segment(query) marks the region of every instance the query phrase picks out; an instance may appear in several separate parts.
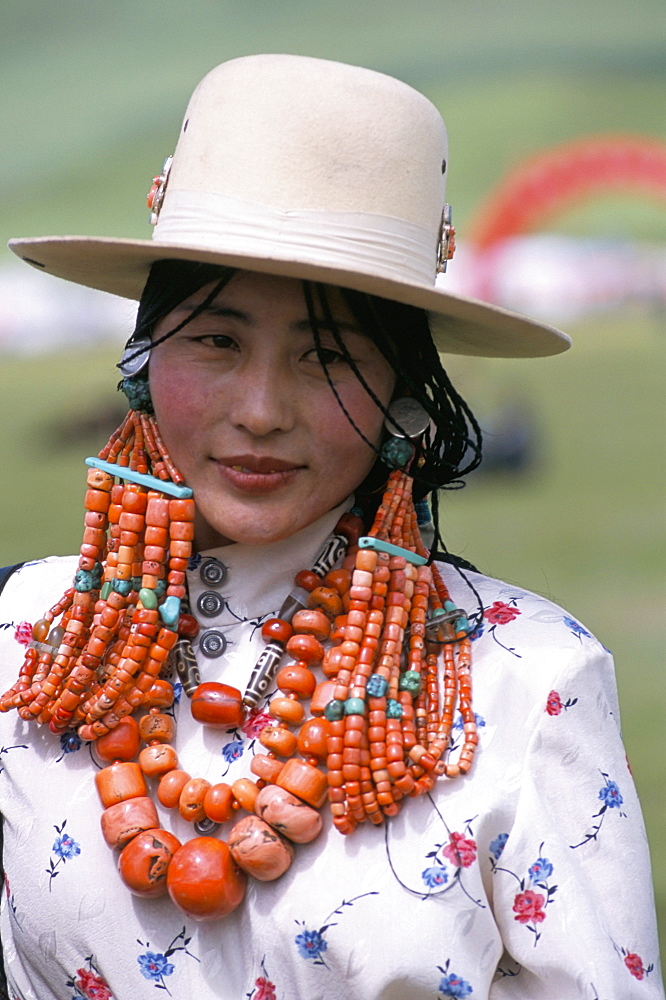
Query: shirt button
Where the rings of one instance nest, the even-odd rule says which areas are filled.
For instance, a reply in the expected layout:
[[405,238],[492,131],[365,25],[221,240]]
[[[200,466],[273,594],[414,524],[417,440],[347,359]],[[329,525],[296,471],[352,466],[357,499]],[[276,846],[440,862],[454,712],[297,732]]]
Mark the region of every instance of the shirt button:
[[220,586],[226,578],[227,574],[227,567],[218,559],[212,557],[204,560],[201,565],[199,571],[202,582],[207,586]]
[[216,658],[222,655],[225,651],[227,645],[227,641],[223,633],[217,630],[211,629],[202,634],[200,638],[199,647],[204,655],[208,658]]
[[202,616],[210,618],[217,616],[222,609],[224,603],[222,597],[217,593],[213,591],[204,591],[199,597],[197,601],[197,607]]

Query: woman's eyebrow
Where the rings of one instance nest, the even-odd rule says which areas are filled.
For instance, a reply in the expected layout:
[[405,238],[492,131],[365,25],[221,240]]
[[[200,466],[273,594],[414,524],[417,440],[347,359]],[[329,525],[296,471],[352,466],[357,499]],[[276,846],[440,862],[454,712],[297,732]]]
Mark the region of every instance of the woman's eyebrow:
[[[351,321],[331,319],[316,318],[315,321],[317,331],[334,331],[342,333],[346,333],[363,334],[361,327]],[[293,324],[294,328],[300,332],[310,332],[312,328],[311,320],[305,319]]]
[[[211,303],[204,308],[198,310],[197,315],[212,315],[217,317],[237,319],[247,323],[251,322],[251,317],[246,313],[237,309],[219,304]],[[185,302],[177,307],[178,311],[186,311],[193,312],[199,308],[196,303]]]
[[[251,314],[230,306],[226,306],[222,304],[211,303],[199,312],[198,315],[209,315],[221,318],[234,319],[252,326],[253,320]],[[316,318],[316,326],[318,331],[336,331],[342,333],[362,334],[363,332],[359,325],[351,321],[322,318]],[[290,325],[295,332],[311,332],[311,323],[309,318],[305,317]],[[194,311],[197,307],[195,303],[185,302],[178,307],[178,311]]]

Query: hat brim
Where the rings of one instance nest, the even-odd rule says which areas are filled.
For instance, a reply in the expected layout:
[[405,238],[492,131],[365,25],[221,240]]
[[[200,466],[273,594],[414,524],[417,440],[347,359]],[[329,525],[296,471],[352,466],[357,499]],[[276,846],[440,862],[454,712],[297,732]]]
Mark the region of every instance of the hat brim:
[[555,328],[493,305],[445,292],[432,286],[395,280],[381,276],[282,257],[262,257],[237,253],[229,254],[210,248],[142,240],[65,236],[10,240],[9,248],[26,263],[63,279],[131,299],[140,298],[152,264],[157,260],[178,259],[233,267],[250,271],[319,282],[356,290],[423,309],[429,313],[433,338],[439,351],[459,355],[511,358],[551,356],[567,350],[571,342],[568,336]]

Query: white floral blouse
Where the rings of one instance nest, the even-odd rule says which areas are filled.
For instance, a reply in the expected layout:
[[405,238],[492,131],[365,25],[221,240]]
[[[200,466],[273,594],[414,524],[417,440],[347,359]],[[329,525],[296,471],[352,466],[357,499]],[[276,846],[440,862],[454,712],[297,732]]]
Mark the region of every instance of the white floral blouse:
[[[250,879],[245,902],[223,921],[198,923],[175,908],[168,899],[139,899],[121,884],[114,855],[100,836],[94,750],[72,731],[60,736],[26,725],[14,712],[0,716],[0,810],[3,816],[5,879],[0,925],[10,997],[16,1000],[275,1000],[437,1000],[468,997],[477,1000],[646,1000],[662,996],[647,847],[639,807],[621,741],[611,657],[583,626],[547,600],[496,580],[443,568],[455,603],[473,613],[479,596],[485,613],[473,645],[473,684],[481,746],[470,777],[437,784],[434,796],[411,800],[387,826],[362,828],[346,839],[328,824],[315,842],[297,847],[294,864],[281,879],[266,884]],[[199,635],[222,632],[226,648],[220,657],[197,656],[203,680],[219,679],[243,689],[263,644],[259,624],[276,613],[298,570],[308,568],[343,507],[290,539],[261,548],[233,545],[197,556],[188,575],[193,609],[204,589],[217,594]],[[53,558],[26,565],[9,580],[0,604],[0,682],[5,690],[15,679],[32,623],[57,601],[72,579],[75,559]],[[183,694],[176,708],[179,765],[194,776],[229,782],[247,773],[265,717],[265,704],[237,730],[208,730],[192,719]],[[222,562],[227,574],[215,587],[202,581],[200,569],[210,556]],[[193,834],[186,822],[164,809],[161,822],[183,841]]]

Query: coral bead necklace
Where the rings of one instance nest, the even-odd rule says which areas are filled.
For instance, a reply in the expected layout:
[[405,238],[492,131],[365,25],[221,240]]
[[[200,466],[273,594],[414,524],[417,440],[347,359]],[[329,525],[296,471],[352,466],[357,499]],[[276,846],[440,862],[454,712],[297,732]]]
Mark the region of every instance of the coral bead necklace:
[[[376,825],[397,814],[405,799],[429,792],[439,776],[455,777],[470,770],[477,740],[471,697],[469,625],[456,607],[420,539],[408,472],[413,450],[408,441],[391,439],[388,459],[394,466],[371,530],[365,536],[360,518],[344,514],[311,569],[300,571],[278,614],[261,627],[266,644],[243,693],[218,681],[201,683],[191,641],[199,628],[187,605],[186,571],[194,537],[195,502],[166,451],[153,416],[133,410],[98,458],[89,460],[84,536],[73,586],[36,624],[16,684],[0,698],[0,711],[16,709],[24,720],[48,725],[55,733],[71,728],[94,744],[103,766],[94,779],[102,805],[102,834],[109,845],[120,850],[118,871],[132,892],[147,897],[168,893],[176,905],[197,919],[220,919],[242,902],[248,875],[262,881],[276,879],[291,865],[295,844],[311,842],[322,828],[321,807],[328,801],[334,826],[345,835],[367,820]],[[258,734],[264,752],[253,755],[250,778],[214,784],[181,770],[174,745],[173,689],[165,677],[170,659],[175,664],[196,721],[222,729],[234,728],[277,686],[268,706],[273,721]],[[161,826],[148,784],[155,784],[158,801],[193,823],[197,836],[183,843]],[[464,744],[455,762],[447,758],[455,709],[462,715]],[[220,824],[231,824],[225,840],[215,835]]]

